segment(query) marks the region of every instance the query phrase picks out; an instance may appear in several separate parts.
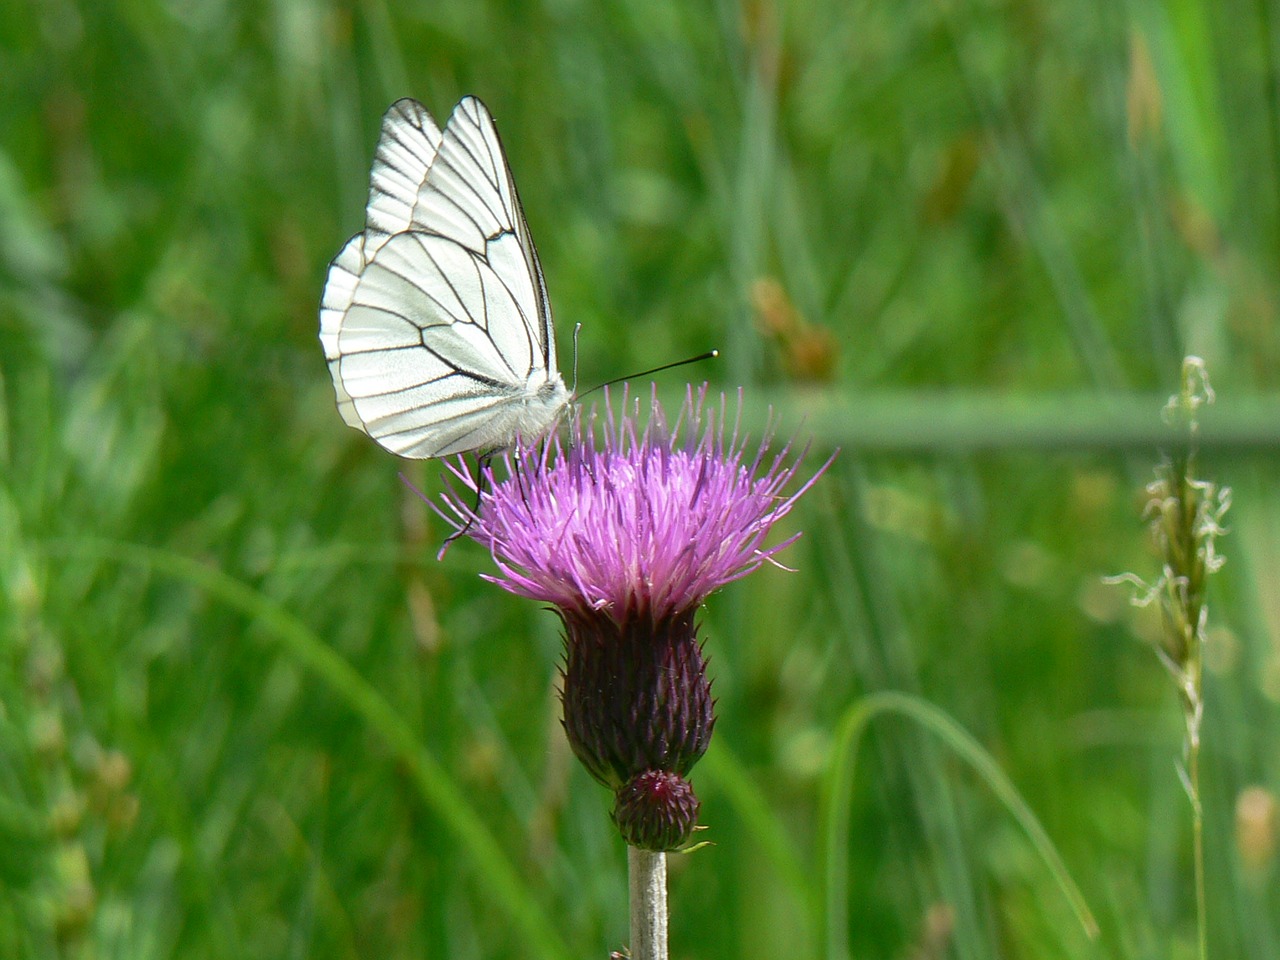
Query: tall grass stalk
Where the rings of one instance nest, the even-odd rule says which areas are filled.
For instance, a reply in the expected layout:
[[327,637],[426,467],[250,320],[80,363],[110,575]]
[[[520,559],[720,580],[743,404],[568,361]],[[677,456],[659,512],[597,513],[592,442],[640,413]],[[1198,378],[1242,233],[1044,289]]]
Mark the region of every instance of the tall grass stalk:
[[1215,541],[1224,531],[1221,522],[1231,503],[1231,489],[1196,477],[1200,408],[1215,400],[1203,360],[1192,355],[1183,360],[1180,391],[1170,398],[1164,412],[1165,419],[1185,432],[1185,446],[1156,468],[1156,479],[1147,487],[1148,499],[1145,511],[1162,564],[1161,575],[1151,584],[1131,572],[1108,579],[1110,583],[1128,582],[1140,589],[1133,602],[1142,606],[1159,603],[1163,626],[1162,645],[1156,647],[1157,655],[1175,681],[1182,706],[1185,729],[1183,759],[1177,770],[1192,810],[1194,875],[1197,917],[1198,957],[1207,960],[1208,952],[1202,800],[1200,780],[1201,728],[1204,714],[1203,673],[1208,611],[1206,599],[1207,578],[1221,567],[1225,559],[1216,552]]

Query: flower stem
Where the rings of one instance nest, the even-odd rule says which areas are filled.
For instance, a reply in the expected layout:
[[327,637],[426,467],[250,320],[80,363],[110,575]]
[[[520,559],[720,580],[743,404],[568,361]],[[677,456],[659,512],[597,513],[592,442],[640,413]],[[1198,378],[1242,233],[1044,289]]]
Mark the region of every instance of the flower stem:
[[668,960],[668,930],[666,871],[666,854],[628,846],[630,900],[630,955],[633,960]]

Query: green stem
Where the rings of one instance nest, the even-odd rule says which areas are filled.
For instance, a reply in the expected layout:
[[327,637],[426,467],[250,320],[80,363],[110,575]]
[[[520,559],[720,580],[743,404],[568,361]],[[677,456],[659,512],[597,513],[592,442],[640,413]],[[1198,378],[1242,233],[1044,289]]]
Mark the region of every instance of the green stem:
[[1192,805],[1195,884],[1196,890],[1199,960],[1208,960],[1207,939],[1207,902],[1205,880],[1203,832],[1203,817],[1200,797],[1199,774],[1199,737],[1189,743],[1188,770]]

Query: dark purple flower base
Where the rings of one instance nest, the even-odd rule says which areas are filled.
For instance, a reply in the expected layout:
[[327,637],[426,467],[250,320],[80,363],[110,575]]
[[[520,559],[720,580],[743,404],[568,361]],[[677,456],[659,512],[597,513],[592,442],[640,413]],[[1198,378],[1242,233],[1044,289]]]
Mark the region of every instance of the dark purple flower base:
[[573,750],[595,779],[615,792],[614,819],[629,844],[653,850],[673,850],[686,843],[695,826],[699,804],[686,777],[708,746],[714,724],[713,699],[692,610],[657,620],[646,612],[628,613],[620,622],[605,612],[558,610],[566,626],[566,656],[563,674],[563,724]]

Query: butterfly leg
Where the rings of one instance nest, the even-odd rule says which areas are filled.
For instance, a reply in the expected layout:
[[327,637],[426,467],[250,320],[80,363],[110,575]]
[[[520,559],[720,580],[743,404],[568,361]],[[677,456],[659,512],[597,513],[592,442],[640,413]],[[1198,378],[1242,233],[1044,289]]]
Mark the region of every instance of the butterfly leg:
[[526,487],[524,474],[520,468],[521,462],[524,458],[518,453],[513,462],[513,471],[524,505],[528,508],[528,491]]
[[492,460],[492,453],[481,455],[477,459],[476,502],[465,524],[447,537],[442,545],[440,552],[442,556],[449,545],[466,534],[470,529],[479,515],[483,496]]

